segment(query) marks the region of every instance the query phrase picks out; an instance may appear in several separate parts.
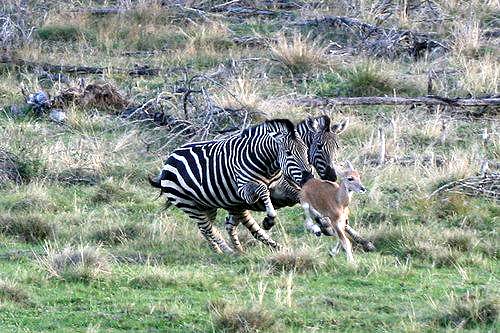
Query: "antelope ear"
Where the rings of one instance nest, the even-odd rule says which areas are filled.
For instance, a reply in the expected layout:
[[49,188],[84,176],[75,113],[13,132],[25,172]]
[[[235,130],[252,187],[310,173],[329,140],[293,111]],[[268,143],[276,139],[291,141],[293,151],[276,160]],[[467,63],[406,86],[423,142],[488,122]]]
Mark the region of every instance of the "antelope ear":
[[331,131],[334,133],[339,134],[343,132],[345,130],[349,123],[349,118],[345,118],[343,121],[337,124],[332,125],[331,127]]
[[306,122],[305,122],[308,129],[309,130],[315,132],[317,132],[319,129],[319,124],[316,118],[307,117]]
[[347,161],[345,162],[349,171],[353,171],[354,169],[354,168],[351,162],[349,161]]

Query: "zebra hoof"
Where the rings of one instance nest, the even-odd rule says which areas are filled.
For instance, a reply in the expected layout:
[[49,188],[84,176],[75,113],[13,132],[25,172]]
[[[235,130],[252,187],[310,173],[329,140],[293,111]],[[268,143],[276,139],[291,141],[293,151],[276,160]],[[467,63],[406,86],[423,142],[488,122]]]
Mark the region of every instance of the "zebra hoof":
[[368,241],[364,243],[363,244],[363,250],[367,252],[372,252],[376,250],[376,249],[372,242]]
[[266,216],[263,221],[262,226],[264,230],[270,230],[275,224],[275,218],[272,218],[268,216]]

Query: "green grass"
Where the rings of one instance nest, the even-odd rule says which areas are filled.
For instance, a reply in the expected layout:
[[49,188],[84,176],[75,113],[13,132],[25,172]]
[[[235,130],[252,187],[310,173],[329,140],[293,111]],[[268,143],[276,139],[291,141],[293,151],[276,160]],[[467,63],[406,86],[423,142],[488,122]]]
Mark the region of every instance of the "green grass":
[[[480,159],[499,160],[498,143],[482,144],[480,135],[485,127],[491,132],[496,119],[454,117],[444,109],[437,113],[423,107],[364,106],[328,109],[306,109],[283,102],[290,94],[308,94],[326,97],[384,95],[412,96],[425,94],[426,73],[440,69],[434,88],[445,97],[465,92],[459,81],[468,73],[457,60],[461,55],[452,53],[429,59],[368,60],[365,55],[330,54],[329,41],[345,44],[354,36],[331,29],[312,29],[308,34],[288,27],[293,18],[308,18],[320,15],[351,15],[372,23],[371,2],[353,12],[351,7],[319,4],[317,8],[291,10],[291,16],[238,18],[165,7],[149,1],[123,14],[106,16],[67,14],[83,2],[46,3],[47,18],[37,6],[31,6],[35,37],[24,45],[13,46],[13,51],[31,61],[125,68],[146,65],[164,70],[159,77],[131,77],[122,72],[84,77],[86,83],[103,80],[114,85],[129,99],[138,105],[165,93],[159,109],[183,119],[182,89],[192,79],[192,89],[202,89],[204,94],[191,94],[208,105],[217,105],[217,97],[233,95],[231,83],[249,81],[263,101],[258,106],[268,116],[301,119],[308,115],[330,114],[335,123],[347,115],[351,121],[345,132],[339,135],[338,163],[349,159],[358,167],[369,193],[353,197],[350,224],[378,247],[374,253],[363,253],[360,247],[353,249],[357,266],[348,265],[344,253],[332,258],[327,252],[337,240],[325,237],[318,238],[305,232],[300,206],[278,210],[278,222],[270,234],[285,248],[275,253],[258,242],[240,225],[239,230],[245,254],[224,256],[213,254],[192,220],[176,208],[168,208],[145,178],[156,173],[167,154],[186,140],[180,137],[166,146],[173,133],[167,128],[126,121],[107,108],[93,108],[76,105],[65,109],[70,120],[64,125],[52,123],[45,114],[36,118],[29,112],[18,117],[8,113],[12,104],[25,108],[22,86],[30,93],[42,89],[37,78],[41,73],[6,65],[0,66],[0,148],[15,157],[11,166],[22,178],[18,185],[11,180],[0,183],[0,332],[498,332],[498,304],[499,294],[498,237],[499,207],[496,201],[453,193],[429,198],[429,194],[444,183],[476,174]],[[472,4],[440,8],[448,20],[432,23],[411,14],[405,24],[420,31],[438,31],[436,38],[452,38],[453,25],[473,15],[484,28],[494,20],[488,8]],[[392,158],[440,155],[444,161],[439,167],[421,162],[405,165],[390,161],[381,167],[367,162],[378,150],[377,130],[380,125],[386,129],[387,155]],[[280,40],[273,55],[269,45],[245,48],[233,44],[232,37],[255,34]],[[469,78],[467,88],[482,91],[493,85],[494,72]],[[441,120],[449,122],[446,142],[439,143]],[[153,55],[124,56],[124,51],[161,50]],[[220,210],[215,223],[225,237],[224,212]],[[479,52],[473,60],[488,65],[491,58]],[[383,25],[397,23],[401,16],[394,12]],[[56,84],[46,90],[53,97],[62,89]],[[70,75],[70,86],[75,86],[83,76]],[[484,49],[497,50],[493,42],[484,41]],[[256,220],[261,221],[264,213],[254,213]]]

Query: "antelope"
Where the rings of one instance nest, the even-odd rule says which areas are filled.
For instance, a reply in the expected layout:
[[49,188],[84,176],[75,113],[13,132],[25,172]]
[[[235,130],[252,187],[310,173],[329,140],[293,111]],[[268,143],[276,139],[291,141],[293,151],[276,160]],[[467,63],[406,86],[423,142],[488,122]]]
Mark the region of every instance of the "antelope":
[[[340,174],[340,185],[331,181],[321,180],[306,176],[302,181],[303,185],[300,194],[300,202],[306,216],[305,227],[317,235],[321,233],[322,228],[325,234],[333,235],[333,229],[337,233],[339,240],[336,245],[331,251],[331,255],[336,255],[340,250],[340,245],[345,251],[349,262],[354,263],[351,243],[346,234],[346,229],[348,225],[349,206],[353,192],[362,193],[367,189],[362,185],[359,174],[354,168],[350,162],[346,162],[348,169]],[[318,221],[319,226],[313,222]]]

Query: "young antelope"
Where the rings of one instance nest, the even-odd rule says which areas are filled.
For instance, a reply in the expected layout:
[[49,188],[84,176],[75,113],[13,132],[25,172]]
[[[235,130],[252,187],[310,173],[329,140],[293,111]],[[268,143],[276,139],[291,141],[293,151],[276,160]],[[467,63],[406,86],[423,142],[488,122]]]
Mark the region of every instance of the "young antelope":
[[[354,263],[351,243],[349,239],[346,235],[346,228],[348,225],[349,206],[353,192],[362,193],[367,191],[361,182],[359,173],[355,170],[350,162],[347,162],[348,168],[340,176],[340,185],[334,182],[310,178],[307,180],[303,179],[304,183],[300,193],[300,202],[305,213],[306,218],[305,225],[307,229],[313,232],[317,235],[321,235],[321,228],[327,229],[327,234],[333,235],[333,229],[337,233],[339,240],[332,251],[333,256],[339,253],[340,245],[346,252],[348,261]],[[314,223],[314,220],[318,221],[320,226]]]

